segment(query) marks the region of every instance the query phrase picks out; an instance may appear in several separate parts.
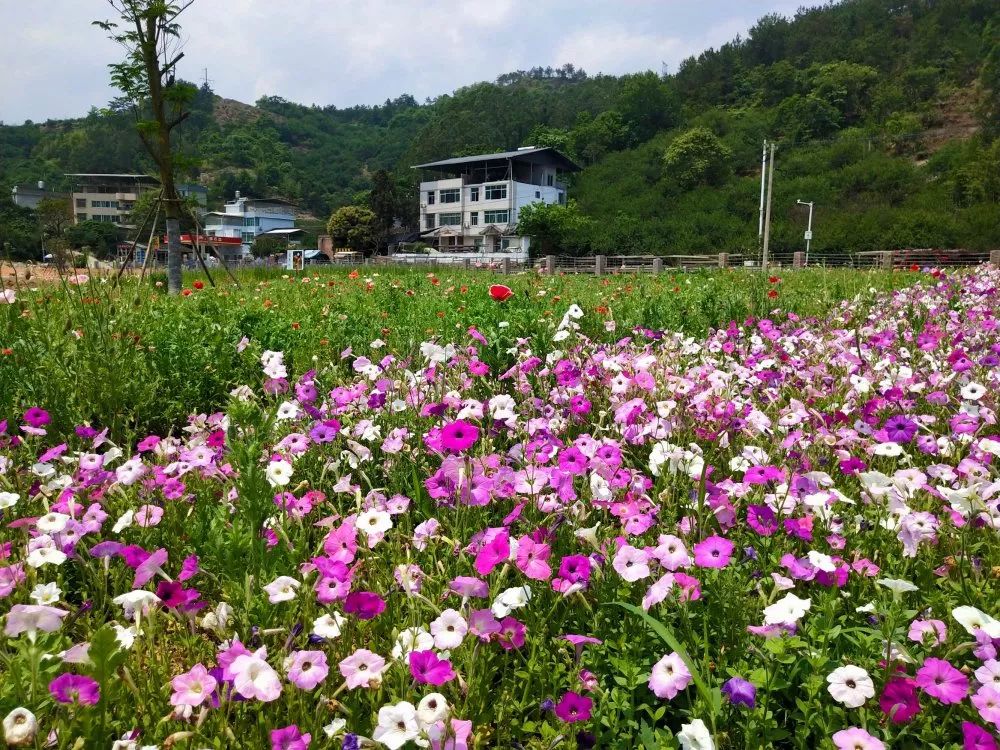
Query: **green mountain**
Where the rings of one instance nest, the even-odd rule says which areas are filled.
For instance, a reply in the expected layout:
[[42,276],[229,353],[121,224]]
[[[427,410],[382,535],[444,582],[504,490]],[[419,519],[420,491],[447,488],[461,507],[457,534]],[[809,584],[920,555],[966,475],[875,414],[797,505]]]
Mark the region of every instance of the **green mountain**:
[[[799,249],[806,214],[795,199],[816,201],[814,250],[818,254],[904,247],[1000,248],[1000,7],[995,0],[847,0],[797,12],[793,19],[771,14],[759,20],[747,36],[684,61],[675,74],[638,73],[624,76],[590,76],[571,65],[514,72],[423,103],[406,94],[377,106],[333,107],[304,106],[271,96],[250,106],[222,98],[202,87],[190,118],[178,131],[189,177],[209,186],[214,201],[240,190],[249,195],[280,195],[324,220],[338,206],[365,201],[376,170],[393,171],[399,188],[401,220],[413,222],[416,210],[412,164],[443,157],[505,149],[527,144],[558,146],[584,167],[570,186],[575,203],[559,216],[537,216],[553,250],[569,252],[642,253],[738,252],[756,243],[761,141],[777,140],[773,234],[774,251]],[[44,179],[55,189],[66,186],[63,172],[153,171],[126,111],[93,110],[83,119],[0,126],[0,189]],[[0,205],[0,239],[16,254],[37,247],[28,216]]]

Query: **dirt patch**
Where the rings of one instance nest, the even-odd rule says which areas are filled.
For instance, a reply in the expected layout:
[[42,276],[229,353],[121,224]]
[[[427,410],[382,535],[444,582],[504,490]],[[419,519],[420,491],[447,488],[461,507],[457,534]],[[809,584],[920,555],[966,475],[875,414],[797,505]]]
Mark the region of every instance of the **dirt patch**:
[[931,155],[951,141],[968,139],[977,133],[980,126],[975,114],[978,92],[971,86],[956,91],[946,99],[939,101],[935,113],[935,122],[933,126],[926,129],[922,136],[922,155]]
[[233,124],[242,124],[255,123],[263,117],[273,117],[273,115],[253,106],[235,100],[219,97],[215,97],[213,115],[217,123],[221,126],[225,126]]

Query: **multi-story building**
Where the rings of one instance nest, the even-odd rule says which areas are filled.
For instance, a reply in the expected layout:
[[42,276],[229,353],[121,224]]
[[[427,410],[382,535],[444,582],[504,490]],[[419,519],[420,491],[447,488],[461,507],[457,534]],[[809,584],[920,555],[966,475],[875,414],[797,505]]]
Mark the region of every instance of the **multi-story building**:
[[159,190],[160,184],[158,180],[147,175],[131,174],[88,174],[66,174],[75,181],[71,198],[75,222],[92,221],[108,222],[127,227],[132,226],[131,215],[133,206],[139,195],[150,190]]
[[302,230],[295,228],[294,206],[287,201],[275,198],[259,199],[242,197],[237,190],[234,200],[226,203],[223,211],[214,211],[204,214],[205,234],[210,237],[241,238],[244,253],[249,253],[250,247],[257,236],[266,235],[289,238],[299,234]]
[[44,181],[38,181],[36,185],[21,184],[12,186],[12,200],[15,205],[32,209],[36,209],[41,201],[46,199],[57,200],[66,200],[69,196],[65,193],[52,192],[47,190]]
[[566,203],[566,187],[563,176],[580,168],[554,148],[529,146],[506,152],[448,159],[417,165],[413,168],[444,175],[439,179],[422,181],[420,185],[420,225],[422,238],[442,252],[469,251],[527,257],[530,238],[518,235],[516,229],[521,209],[533,203]]

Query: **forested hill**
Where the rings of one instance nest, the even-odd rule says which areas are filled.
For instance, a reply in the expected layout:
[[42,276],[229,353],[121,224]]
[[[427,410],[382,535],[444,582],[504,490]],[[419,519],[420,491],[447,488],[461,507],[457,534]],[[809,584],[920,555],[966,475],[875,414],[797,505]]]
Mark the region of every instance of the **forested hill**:
[[[651,252],[736,251],[755,244],[761,140],[778,139],[774,232],[776,249],[798,249],[805,218],[795,199],[816,201],[816,252],[905,247],[1000,247],[1000,4],[993,0],[848,0],[798,12],[794,18],[764,16],[747,36],[687,60],[673,74],[637,73],[620,77],[587,74],[571,65],[511,73],[420,104],[407,94],[378,106],[334,107],[302,106],[271,95],[249,107],[201,89],[192,116],[179,130],[192,177],[210,186],[216,201],[238,189],[249,195],[281,195],[323,218],[338,206],[365,200],[373,172],[384,168],[396,174],[401,218],[412,222],[416,208],[411,163],[530,144],[558,146],[585,167],[570,188],[577,205],[548,220],[550,243],[567,252]],[[85,119],[0,126],[0,189],[44,179],[55,188],[64,186],[63,172],[152,171],[127,113],[95,109]]]

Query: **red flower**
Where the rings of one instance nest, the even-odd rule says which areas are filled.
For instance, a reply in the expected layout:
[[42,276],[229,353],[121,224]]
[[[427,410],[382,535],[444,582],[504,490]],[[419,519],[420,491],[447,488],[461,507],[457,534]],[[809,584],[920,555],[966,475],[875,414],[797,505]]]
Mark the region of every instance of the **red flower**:
[[503,302],[513,296],[513,292],[508,286],[495,284],[490,286],[489,291],[490,297],[499,302]]
[[769,283],[774,284],[778,283],[780,281],[779,277],[775,276],[770,276],[768,279]]
[[359,277],[359,273],[357,270],[353,270],[348,274],[348,278],[354,280],[352,279],[356,279]]
[[200,280],[196,280],[192,284],[194,288],[200,290],[204,288],[204,284],[205,283]]
[[913,263],[910,267],[910,271],[916,272],[920,270],[920,269],[919,265]]
[[189,289],[185,289],[181,292],[183,296],[190,296],[193,292]]
[[767,296],[772,299],[776,298],[778,297],[778,293],[776,290],[772,289],[767,292]]

